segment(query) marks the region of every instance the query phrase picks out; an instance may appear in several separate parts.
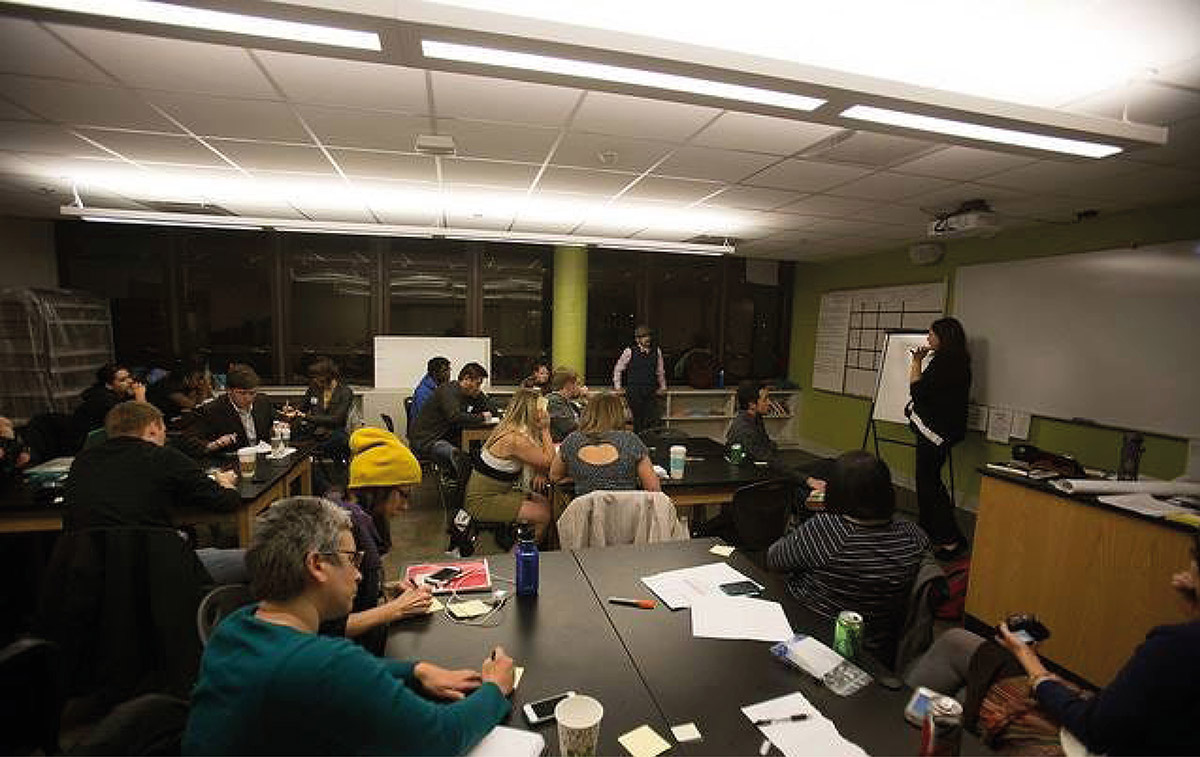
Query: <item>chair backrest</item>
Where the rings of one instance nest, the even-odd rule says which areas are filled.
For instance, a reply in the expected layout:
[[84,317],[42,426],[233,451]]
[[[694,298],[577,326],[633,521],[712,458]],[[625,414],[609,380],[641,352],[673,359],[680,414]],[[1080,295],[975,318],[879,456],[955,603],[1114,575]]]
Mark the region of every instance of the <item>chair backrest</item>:
[[235,610],[254,601],[247,584],[227,584],[215,588],[204,597],[197,608],[196,620],[197,630],[202,645],[206,645],[213,632],[222,619]]
[[687,540],[689,536],[687,528],[680,522],[674,505],[665,493],[636,491],[597,491],[575,498],[556,522],[561,548],[568,549]]
[[76,433],[70,415],[59,413],[41,413],[31,417],[21,432],[22,437],[31,450],[31,466],[57,457],[74,455],[78,451],[81,440]]
[[91,729],[85,738],[71,749],[70,755],[180,755],[182,750],[182,739],[186,728],[189,706],[186,700],[165,694],[151,693],[139,696],[120,704]]
[[660,426],[648,429],[644,429],[637,434],[647,446],[655,447],[683,442],[689,438],[687,433],[677,428],[665,426]]
[[795,483],[784,479],[776,479],[753,484],[740,488],[735,492],[731,508],[736,532],[736,545],[746,550],[753,551],[763,551],[786,533],[793,504],[797,496]]
[[54,643],[41,639],[25,638],[16,641],[0,650],[0,702],[5,703],[0,709],[0,754],[28,754],[40,749],[44,754],[57,754],[59,750],[59,724],[65,696],[61,683],[59,648]]
[[393,419],[390,415],[385,413],[380,413],[381,417],[388,431],[394,434],[395,432],[395,427]]

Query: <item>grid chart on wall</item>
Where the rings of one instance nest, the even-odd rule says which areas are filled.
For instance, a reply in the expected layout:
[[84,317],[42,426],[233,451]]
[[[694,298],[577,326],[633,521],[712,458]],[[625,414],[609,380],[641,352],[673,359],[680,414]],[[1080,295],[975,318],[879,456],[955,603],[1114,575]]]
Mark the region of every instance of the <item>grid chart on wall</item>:
[[814,361],[813,388],[865,397],[873,397],[882,360],[887,332],[895,330],[925,329],[944,312],[946,289],[945,281],[937,283],[831,292],[822,296],[818,321],[816,353]]

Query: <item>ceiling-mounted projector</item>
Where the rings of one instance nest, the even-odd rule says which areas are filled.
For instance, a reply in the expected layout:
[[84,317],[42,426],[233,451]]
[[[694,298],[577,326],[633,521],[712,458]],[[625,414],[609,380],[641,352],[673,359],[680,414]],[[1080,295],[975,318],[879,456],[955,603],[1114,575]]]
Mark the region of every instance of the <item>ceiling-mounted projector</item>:
[[997,216],[984,200],[971,200],[964,203],[954,212],[929,222],[927,234],[930,239],[947,239],[971,237],[988,237],[993,236],[1000,231],[1000,224]]

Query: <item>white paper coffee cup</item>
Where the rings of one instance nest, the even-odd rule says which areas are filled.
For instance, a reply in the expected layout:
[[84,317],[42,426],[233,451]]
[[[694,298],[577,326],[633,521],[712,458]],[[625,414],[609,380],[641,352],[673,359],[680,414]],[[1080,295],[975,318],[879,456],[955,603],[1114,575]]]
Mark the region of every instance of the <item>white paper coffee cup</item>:
[[561,757],[591,757],[597,753],[599,729],[603,714],[603,707],[599,701],[587,695],[574,695],[557,703],[555,710]]

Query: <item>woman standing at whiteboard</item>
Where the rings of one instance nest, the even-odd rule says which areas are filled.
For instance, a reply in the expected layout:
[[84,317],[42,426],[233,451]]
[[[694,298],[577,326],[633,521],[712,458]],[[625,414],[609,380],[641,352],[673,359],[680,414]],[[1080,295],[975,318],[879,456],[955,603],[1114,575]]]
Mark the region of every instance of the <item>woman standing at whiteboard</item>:
[[[949,456],[951,447],[965,437],[968,399],[971,382],[970,358],[962,325],[957,319],[948,317],[936,321],[929,327],[928,344],[913,349],[910,367],[910,403],[907,411],[916,436],[916,487],[919,509],[919,522],[934,544],[934,554],[938,559],[951,560],[966,552],[968,545],[956,523],[953,504],[941,477],[941,470]],[[931,354],[930,361],[923,367],[924,358]]]

